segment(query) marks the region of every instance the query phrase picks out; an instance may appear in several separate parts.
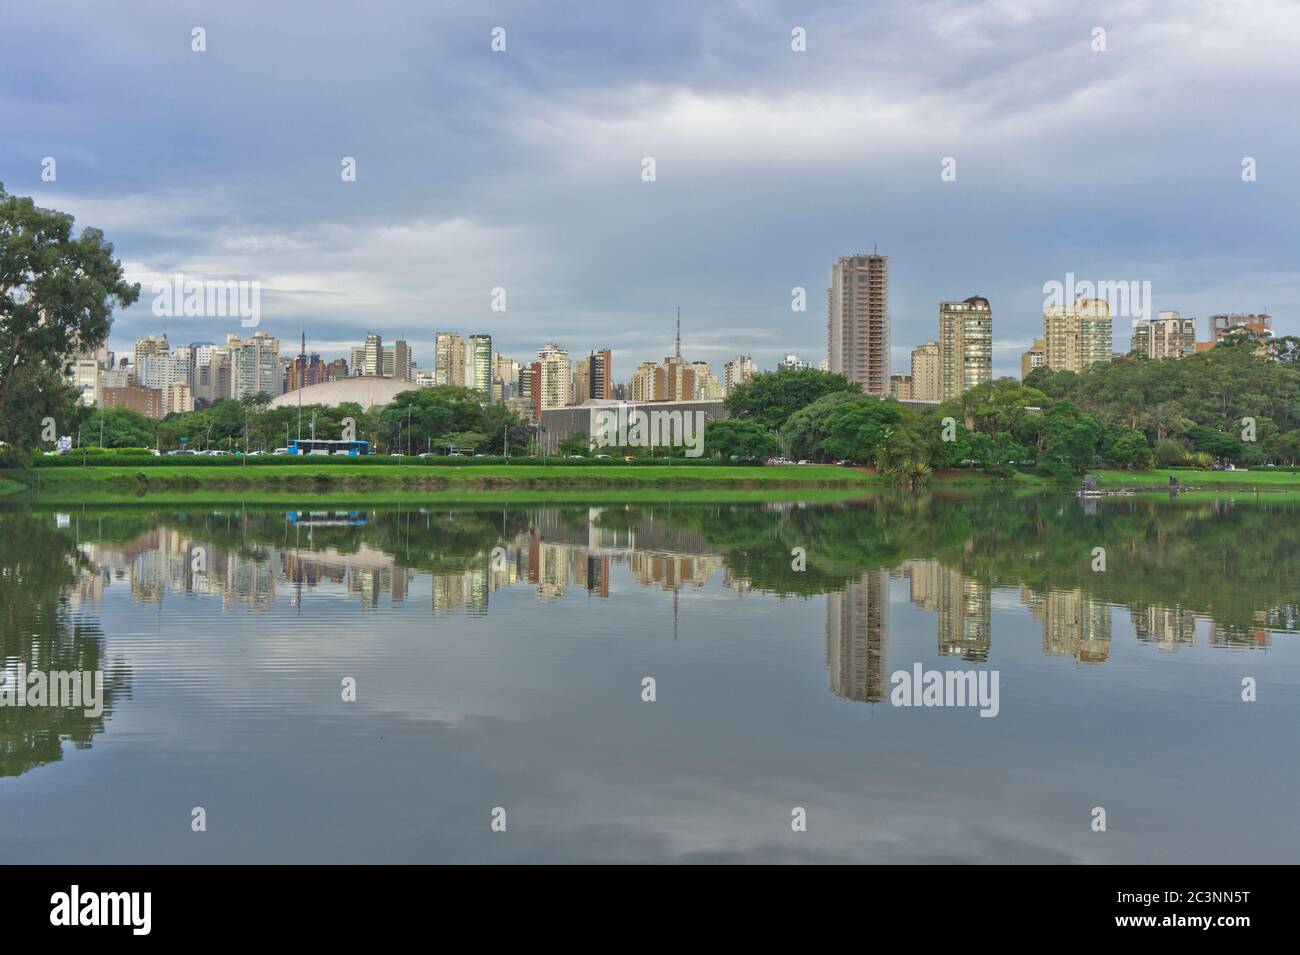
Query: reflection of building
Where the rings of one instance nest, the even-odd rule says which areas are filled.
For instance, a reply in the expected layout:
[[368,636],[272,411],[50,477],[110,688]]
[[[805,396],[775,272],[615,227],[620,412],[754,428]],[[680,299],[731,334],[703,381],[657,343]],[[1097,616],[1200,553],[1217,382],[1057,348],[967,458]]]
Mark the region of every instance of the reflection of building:
[[1152,606],[1142,610],[1134,609],[1130,611],[1131,620],[1137,637],[1140,641],[1155,643],[1161,650],[1175,650],[1181,645],[1194,646],[1196,633],[1195,624],[1195,615],[1190,611],[1179,608],[1157,607]]
[[903,561],[895,575],[909,579],[911,601],[921,608],[938,613],[938,653],[944,656],[959,656],[970,661],[981,662],[987,660],[991,646],[991,602],[989,588],[977,581],[964,576],[961,571],[945,567],[935,559]]
[[1108,658],[1111,638],[1111,607],[1080,590],[1052,590],[1042,594],[1036,593],[1021,585],[1021,598],[1030,608],[1034,617],[1043,623],[1043,649],[1046,654],[1073,656],[1078,663],[1102,663]]
[[886,698],[888,692],[887,677],[888,574],[882,570],[865,573],[858,581],[850,581],[843,592],[828,594],[826,608],[826,661],[830,691],[837,696],[856,701],[878,702]]

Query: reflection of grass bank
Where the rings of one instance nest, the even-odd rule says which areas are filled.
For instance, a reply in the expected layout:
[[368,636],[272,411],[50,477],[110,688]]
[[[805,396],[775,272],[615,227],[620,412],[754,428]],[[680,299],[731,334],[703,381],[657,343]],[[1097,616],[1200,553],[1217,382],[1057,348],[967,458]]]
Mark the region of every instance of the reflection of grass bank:
[[114,493],[106,490],[54,489],[44,486],[38,498],[26,497],[35,509],[55,509],[89,505],[119,508],[168,506],[182,510],[203,507],[246,507],[259,509],[310,510],[364,510],[379,507],[441,508],[461,505],[480,506],[550,504],[615,505],[712,505],[778,503],[830,503],[863,499],[864,494],[888,492],[888,488],[855,489],[811,488],[729,489],[576,489],[464,490],[426,491],[386,490],[361,492],[336,489],[316,492],[212,489],[204,488],[191,492],[161,491],[144,495]]
[[[250,494],[259,500],[313,500],[325,495],[387,499],[450,499],[457,495],[507,494],[518,500],[588,500],[603,492],[640,492],[644,501],[668,501],[685,492],[710,492],[716,501],[773,499],[776,490],[831,491],[844,495],[890,486],[887,478],[867,471],[825,466],[756,467],[692,466],[471,465],[322,464],[131,467],[43,468],[0,477],[0,496],[22,489],[33,491],[43,500],[119,500],[147,496],[152,500],[239,499]],[[1300,490],[1300,477],[1288,468],[1227,472],[1164,469],[1148,472],[1096,471],[1103,489],[1159,490],[1167,487],[1171,474],[1184,486],[1209,491]],[[1056,486],[1047,478],[1019,473],[1006,479],[976,471],[937,471],[927,488],[1031,488]],[[1078,484],[1072,479],[1065,487],[1073,490]],[[783,499],[801,499],[800,493]]]
[[22,479],[43,495],[69,490],[106,491],[122,494],[213,489],[299,492],[318,490],[398,490],[415,492],[458,490],[692,488],[855,488],[884,483],[881,478],[850,469],[829,467],[611,466],[607,467],[512,465],[457,466],[324,463],[318,466],[303,465],[213,466],[46,468],[23,474]]

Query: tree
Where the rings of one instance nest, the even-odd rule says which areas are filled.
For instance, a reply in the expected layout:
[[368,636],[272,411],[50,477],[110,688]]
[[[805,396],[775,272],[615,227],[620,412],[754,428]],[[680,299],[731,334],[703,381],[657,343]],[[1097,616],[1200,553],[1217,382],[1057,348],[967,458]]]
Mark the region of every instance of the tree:
[[755,422],[766,430],[783,429],[791,415],[827,395],[835,393],[861,394],[861,389],[850,382],[844,375],[811,369],[796,369],[782,368],[774,372],[759,374],[734,389],[726,400],[726,408],[729,418],[744,418]]
[[113,306],[126,307],[139,299],[139,285],[125,283],[121,263],[113,257],[113,248],[98,229],[87,228],[74,238],[72,216],[36,206],[31,198],[7,195],[0,183],[0,440],[23,452],[37,446],[42,416],[70,418],[69,392],[62,382],[75,352],[99,348],[107,338]]
[[898,402],[876,398],[856,392],[840,392],[829,394],[790,416],[784,433],[794,457],[823,461],[845,459],[874,463],[884,445],[887,432],[905,418],[903,408]]
[[590,436],[585,430],[571,433],[558,444],[558,453],[563,456],[578,455],[586,456],[592,446]]
[[1134,429],[1128,429],[1111,444],[1111,456],[1117,465],[1128,470],[1145,470],[1151,467],[1153,456],[1151,448],[1144,434]]
[[744,458],[751,457],[765,459],[779,454],[779,446],[774,435],[753,421],[734,419],[714,419],[705,424],[704,447],[706,453],[719,455],[724,458]]

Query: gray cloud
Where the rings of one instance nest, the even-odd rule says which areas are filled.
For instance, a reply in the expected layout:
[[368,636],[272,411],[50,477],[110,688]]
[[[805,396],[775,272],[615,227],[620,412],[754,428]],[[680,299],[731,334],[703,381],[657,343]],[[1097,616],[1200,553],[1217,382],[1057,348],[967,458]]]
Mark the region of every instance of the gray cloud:
[[[1086,12],[1067,2],[808,4],[765,2],[580,5],[565,9],[522,3],[461,5],[392,2],[371,6],[141,3],[125,9],[77,0],[6,13],[10,66],[0,83],[7,133],[0,145],[0,182],[105,229],[139,282],[181,271],[200,277],[257,279],[264,284],[263,328],[331,350],[372,330],[413,340],[419,363],[430,364],[435,330],[490,331],[502,351],[522,359],[553,338],[576,353],[611,344],[618,374],[671,349],[673,308],[682,305],[687,355],[718,361],[745,350],[770,367],[787,350],[817,360],[824,351],[823,289],[834,257],[876,244],[892,258],[895,356],[934,335],[938,301],[982,293],[994,304],[995,342],[1028,342],[1039,328],[1043,281],[1065,277],[1152,280],[1156,305],[1205,318],[1211,311],[1272,309],[1279,333],[1297,332],[1296,224],[1278,212],[1296,205],[1293,97],[1300,9],[1278,0],[1238,4],[1101,3]],[[117,317],[113,345],[159,329],[147,296]],[[216,339],[229,330],[219,322],[172,320],[174,339]],[[1014,375],[1019,355],[1005,347],[995,352],[995,372]],[[1240,182],[1241,157],[1258,159],[1259,182]],[[790,312],[790,287],[807,288],[809,311]],[[490,312],[489,291],[508,288],[509,312]],[[341,157],[357,157],[358,182],[340,182]],[[58,182],[40,182],[41,157],[58,159]],[[508,52],[490,52],[489,30],[507,28]],[[208,52],[190,52],[191,27],[207,29]],[[808,52],[790,51],[791,27],[807,29]],[[957,158],[957,182],[940,182],[940,160]],[[640,181],[641,157],[656,158],[658,181]],[[1093,27],[1107,29],[1107,52],[1089,49]]]

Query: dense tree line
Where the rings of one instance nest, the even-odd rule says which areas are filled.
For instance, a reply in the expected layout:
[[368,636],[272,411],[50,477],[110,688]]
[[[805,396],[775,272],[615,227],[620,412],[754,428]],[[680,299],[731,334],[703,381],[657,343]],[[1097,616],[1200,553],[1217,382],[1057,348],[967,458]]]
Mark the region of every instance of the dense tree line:
[[1129,355],[1079,374],[1036,369],[1023,384],[1012,379],[993,380],[924,412],[863,394],[842,376],[809,370],[768,372],[737,388],[726,401],[730,416],[768,430],[791,457],[822,462],[846,460],[881,468],[907,481],[921,479],[933,469],[979,468],[1007,474],[1017,469],[1064,477],[1097,467],[1144,469],[1159,466],[1295,466],[1300,460],[1300,340],[1280,339],[1262,356],[1253,342],[1231,338],[1209,351],[1178,359],[1156,360]]

